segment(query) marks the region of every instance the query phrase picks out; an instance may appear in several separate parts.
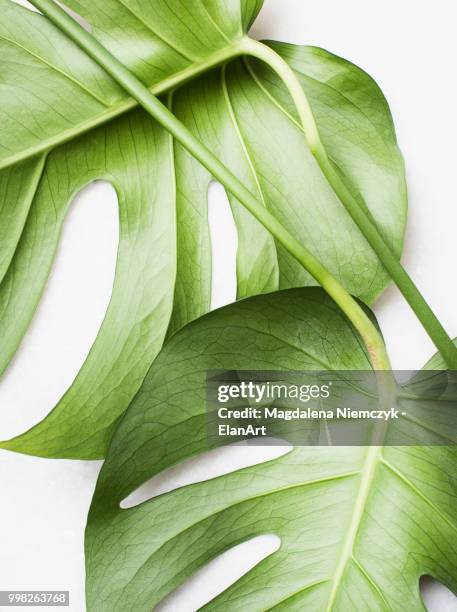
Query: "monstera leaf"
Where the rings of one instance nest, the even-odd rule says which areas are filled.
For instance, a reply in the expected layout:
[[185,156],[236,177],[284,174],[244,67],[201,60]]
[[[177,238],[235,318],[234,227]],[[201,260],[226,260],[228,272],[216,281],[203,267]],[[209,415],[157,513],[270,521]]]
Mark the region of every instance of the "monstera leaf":
[[[74,195],[92,180],[105,179],[115,187],[119,201],[120,237],[115,279],[109,307],[95,343],[73,384],[49,416],[25,434],[1,444],[2,448],[51,457],[102,458],[114,425],[135,394],[167,334],[208,311],[211,291],[210,238],[207,217],[207,194],[211,176],[158,126],[86,55],[41,16],[6,0],[0,0],[1,85],[0,90],[0,331],[2,342],[0,373],[5,370],[26,331],[44,289],[57,247],[64,220]],[[257,61],[238,58],[241,43],[262,2],[246,0],[215,1],[152,0],[71,0],[65,3],[89,21],[95,35],[156,93],[168,93],[168,103],[183,122],[216,153],[300,241],[304,243],[352,293],[369,303],[381,292],[388,280],[378,261],[324,179],[307,147],[295,110],[281,81]],[[406,198],[403,166],[386,101],[373,81],[357,67],[322,50],[274,43],[272,47],[292,66],[310,100],[331,159],[366,204],[388,242],[400,254],[405,224]],[[238,233],[237,277],[239,298],[289,287],[313,284],[310,278],[254,219],[231,200]]]
[[249,299],[216,311],[185,327],[167,343],[148,374],[139,393],[115,433],[97,485],[86,533],[88,610],[150,610],[194,572],[227,549],[261,534],[277,534],[282,546],[206,606],[207,610],[361,610],[424,610],[419,591],[419,576],[428,573],[457,591],[456,451],[455,447],[297,447],[277,459],[168,492],[131,508],[120,509],[120,503],[152,476],[207,449],[205,434],[206,369],[314,370],[369,369],[369,361],[353,328],[320,289],[289,290]]

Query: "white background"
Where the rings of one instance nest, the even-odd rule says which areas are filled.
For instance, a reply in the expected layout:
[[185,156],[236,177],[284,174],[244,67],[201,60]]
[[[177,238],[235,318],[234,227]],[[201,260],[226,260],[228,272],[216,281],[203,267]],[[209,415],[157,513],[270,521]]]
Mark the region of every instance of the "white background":
[[[254,36],[321,46],[353,61],[373,75],[390,101],[401,147],[406,158],[410,193],[410,212],[404,263],[450,333],[457,337],[457,290],[454,284],[457,246],[454,236],[457,225],[456,160],[454,145],[457,140],[456,20],[457,6],[454,0],[385,0],[379,3],[362,0],[268,0],[254,28]],[[16,357],[0,383],[0,439],[4,439],[25,430],[44,417],[70,385],[93,342],[109,300],[114,271],[118,233],[116,199],[111,186],[97,182],[78,196],[67,219],[59,253],[48,286],[32,325]],[[0,510],[0,589],[70,589],[71,611],[84,612],[83,534],[86,516],[100,463],[43,460],[0,451],[0,489],[3,495]],[[435,352],[432,345],[396,290],[391,287],[375,306],[395,368],[418,368]],[[267,537],[227,554],[166,604],[167,610],[191,612],[257,560],[274,549],[278,541]],[[214,188],[210,206],[213,235],[219,236],[215,268],[214,305],[220,305],[233,297],[233,258],[236,246],[235,234],[224,244],[222,238],[230,228],[230,216],[222,189]],[[439,612],[457,611],[457,600],[441,586],[428,584],[424,593],[429,609]],[[200,464],[161,487],[169,487],[207,473],[208,466]],[[218,463],[227,466],[228,456]]]

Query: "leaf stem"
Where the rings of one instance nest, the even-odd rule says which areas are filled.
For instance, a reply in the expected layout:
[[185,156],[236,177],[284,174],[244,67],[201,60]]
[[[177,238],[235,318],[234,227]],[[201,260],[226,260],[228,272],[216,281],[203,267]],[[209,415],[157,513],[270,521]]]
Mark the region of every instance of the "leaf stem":
[[243,41],[243,48],[246,54],[256,58],[267,64],[279,77],[287,88],[293,100],[300,118],[307,143],[321,170],[337,196],[370,245],[414,312],[431,339],[440,352],[448,367],[457,370],[457,349],[442,325],[390,247],[383,238],[371,216],[364,211],[336,170],[328,156],[321,139],[313,113],[305,93],[296,75],[284,59],[266,45],[246,37]]
[[215,179],[222,183],[254,216],[296,259],[315,279],[340,307],[358,331],[365,343],[374,370],[390,370],[390,364],[383,340],[375,325],[361,306],[311,253],[294,238],[284,227],[255,197],[224,164],[179,121],[160,100],[151,93],[148,88],[102,45],[69,16],[52,0],[31,0],[32,4],[37,8],[112,76],[126,91],[213,175]]

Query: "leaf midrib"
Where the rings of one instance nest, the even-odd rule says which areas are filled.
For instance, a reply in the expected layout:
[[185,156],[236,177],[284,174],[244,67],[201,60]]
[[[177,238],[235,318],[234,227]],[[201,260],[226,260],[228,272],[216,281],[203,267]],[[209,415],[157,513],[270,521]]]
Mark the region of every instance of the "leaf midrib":
[[331,612],[334,603],[349,560],[352,558],[354,545],[370,493],[376,470],[381,461],[383,447],[372,446],[368,449],[366,457],[361,473],[360,485],[352,514],[351,522],[340,554],[332,580],[332,589],[330,593],[326,609],[327,612]]
[[[62,131],[55,136],[43,140],[38,144],[26,148],[19,152],[9,156],[0,161],[0,170],[16,165],[41,153],[45,153],[106,123],[139,106],[133,98],[127,97],[118,103],[71,128]],[[217,51],[210,55],[203,62],[195,62],[186,68],[155,84],[149,88],[152,94],[157,96],[168,92],[227,61],[242,55],[244,38],[240,38],[231,45]]]
[[[436,513],[444,523],[457,533],[457,524],[453,521],[399,470],[394,467],[383,455],[384,446],[375,446],[369,448],[361,473],[361,481],[352,516],[351,522],[332,580],[333,584],[325,612],[331,612],[334,603],[344,575],[348,562],[352,559],[357,566],[366,574],[366,572],[354,556],[354,546],[362,519],[375,477],[377,468],[382,465],[386,468]],[[367,579],[375,586],[378,593],[386,603],[382,592],[367,574]]]

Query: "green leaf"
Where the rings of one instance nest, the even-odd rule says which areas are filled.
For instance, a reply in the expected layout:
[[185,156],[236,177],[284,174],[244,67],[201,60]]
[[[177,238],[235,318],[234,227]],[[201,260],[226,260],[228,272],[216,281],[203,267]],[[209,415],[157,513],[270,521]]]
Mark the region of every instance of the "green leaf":
[[[1,0],[0,49],[2,60],[0,166],[0,329],[2,340],[0,372],[4,371],[21,342],[46,285],[66,213],[75,194],[92,180],[105,179],[113,184],[119,197],[120,239],[115,281],[107,314],[90,353],[73,384],[49,416],[31,430],[0,447],[49,457],[102,458],[113,428],[135,394],[166,334],[209,311],[211,290],[211,253],[207,214],[207,194],[211,176],[142,111],[95,63],[41,16],[6,0]],[[182,86],[167,97],[175,112],[327,267],[355,295],[370,303],[389,282],[384,270],[323,177],[308,149],[284,85],[257,61],[238,59],[218,69],[209,69],[238,55],[237,46],[260,8],[261,2],[245,0],[186,2],[182,0],[66,2],[91,23],[95,35],[158,93]],[[369,209],[398,255],[401,251],[406,213],[404,170],[386,101],[372,79],[355,66],[322,50],[274,43],[273,47],[292,65],[309,97],[331,157]],[[289,287],[315,284],[309,276],[233,198],[231,202],[238,233],[237,277],[239,298]]]
[[206,370],[211,369],[319,370],[369,369],[368,359],[352,327],[320,289],[300,289],[251,298],[212,313],[191,324],[172,337],[161,352],[115,434],[95,492],[86,533],[88,610],[149,610],[206,563],[233,546],[263,534],[277,534],[282,546],[206,606],[210,610],[356,610],[424,610],[419,591],[419,576],[428,573],[457,591],[455,551],[457,544],[455,447],[349,447],[341,448],[297,447],[278,459],[174,490],[124,510],[119,503],[155,474],[206,450],[205,431]]
[[[446,369],[446,365],[441,354],[438,352],[430,359],[424,367],[425,370],[444,370]],[[453,340],[455,346],[457,346],[457,338]]]

